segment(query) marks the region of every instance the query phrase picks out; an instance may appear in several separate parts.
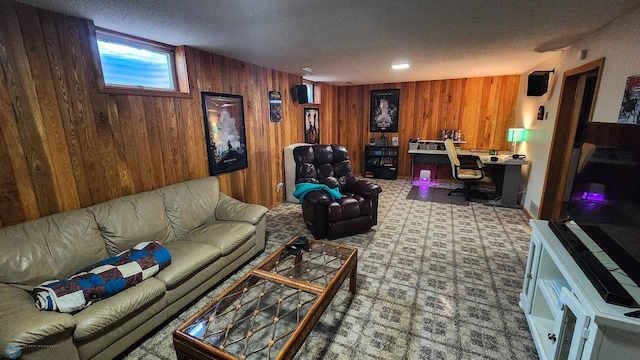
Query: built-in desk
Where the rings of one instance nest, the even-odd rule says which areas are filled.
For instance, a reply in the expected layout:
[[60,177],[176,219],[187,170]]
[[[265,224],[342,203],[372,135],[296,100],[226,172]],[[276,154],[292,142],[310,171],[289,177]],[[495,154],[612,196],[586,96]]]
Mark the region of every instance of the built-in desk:
[[[490,155],[486,152],[478,152],[466,150],[458,151],[458,155],[474,156],[478,156],[485,167],[497,167],[501,175],[496,177],[496,195],[501,196],[501,201],[495,205],[507,207],[520,208],[517,202],[520,186],[521,166],[529,164],[526,159],[513,159],[510,157],[511,153],[502,151],[497,155]],[[417,149],[408,151],[412,158],[411,167],[412,181],[415,163],[436,164],[446,164],[450,166],[450,162],[446,150],[439,150]],[[498,157],[498,161],[491,161],[492,156]]]

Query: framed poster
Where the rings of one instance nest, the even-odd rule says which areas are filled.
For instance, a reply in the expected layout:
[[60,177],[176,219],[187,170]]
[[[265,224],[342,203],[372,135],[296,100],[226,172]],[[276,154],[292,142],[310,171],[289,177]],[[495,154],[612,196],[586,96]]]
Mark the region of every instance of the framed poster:
[[269,91],[268,95],[269,97],[270,119],[271,122],[280,122],[282,119],[282,99],[280,91]]
[[304,142],[312,144],[319,144],[320,135],[319,131],[320,119],[319,112],[319,108],[305,108],[303,117],[305,134],[304,132]]
[[635,124],[640,125],[639,116],[640,108],[639,104],[640,96],[640,75],[628,77],[625,88],[622,101],[618,119],[618,123]]
[[371,97],[370,128],[370,132],[398,132],[399,97],[400,93],[400,89],[391,89],[389,90],[371,90]]
[[202,99],[205,127],[205,131],[209,168],[209,174],[213,176],[248,168],[247,151],[244,119],[243,96],[235,95],[207,92],[202,92]]

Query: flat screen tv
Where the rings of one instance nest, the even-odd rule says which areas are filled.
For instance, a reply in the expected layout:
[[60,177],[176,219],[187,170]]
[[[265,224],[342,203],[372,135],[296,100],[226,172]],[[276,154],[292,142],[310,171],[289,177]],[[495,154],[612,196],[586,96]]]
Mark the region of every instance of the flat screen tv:
[[582,132],[582,138],[575,147],[579,154],[570,196],[567,206],[567,216],[574,221],[622,268],[640,286],[640,125],[596,122],[588,122]]

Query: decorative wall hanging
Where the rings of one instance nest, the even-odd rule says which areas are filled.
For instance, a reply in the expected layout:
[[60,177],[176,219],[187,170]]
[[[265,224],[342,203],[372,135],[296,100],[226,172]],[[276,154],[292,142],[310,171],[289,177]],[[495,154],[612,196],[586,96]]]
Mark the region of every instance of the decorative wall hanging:
[[383,132],[382,134],[377,140],[377,146],[388,146],[388,140],[386,136],[385,136]]
[[282,119],[282,99],[280,91],[269,91],[269,97],[270,119],[271,122],[280,122]]
[[392,89],[388,90],[372,90],[371,93],[370,132],[398,132],[399,97],[400,93],[400,89]]
[[635,124],[640,125],[640,113],[639,115],[640,109],[639,103],[640,97],[640,75],[627,77],[627,80],[618,119],[618,123]]
[[537,118],[537,120],[544,120],[545,112],[545,107],[542,105],[540,105],[538,109]]
[[305,108],[303,117],[305,133],[304,142],[312,144],[320,144],[320,136],[319,127],[320,123],[319,108]]
[[248,164],[244,117],[243,99],[242,95],[235,95],[207,92],[202,92],[202,98],[209,167],[209,173],[213,176],[247,168]]

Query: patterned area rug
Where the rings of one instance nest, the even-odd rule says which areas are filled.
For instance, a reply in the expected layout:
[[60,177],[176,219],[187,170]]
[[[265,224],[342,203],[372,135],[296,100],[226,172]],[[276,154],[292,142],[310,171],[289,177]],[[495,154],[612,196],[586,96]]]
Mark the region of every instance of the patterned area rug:
[[[375,180],[384,188],[379,205],[379,224],[368,232],[334,241],[359,247],[357,294],[350,295],[346,281],[298,353],[295,359],[516,359],[521,360],[538,358],[524,315],[517,305],[523,279],[530,235],[528,220],[520,210],[492,207],[476,203],[464,206],[406,199],[412,185],[409,180]],[[303,225],[300,205],[285,202],[267,213],[267,250],[213,290],[125,355],[125,359],[176,359],[172,341],[172,332],[224,290],[293,236],[312,236]]]

